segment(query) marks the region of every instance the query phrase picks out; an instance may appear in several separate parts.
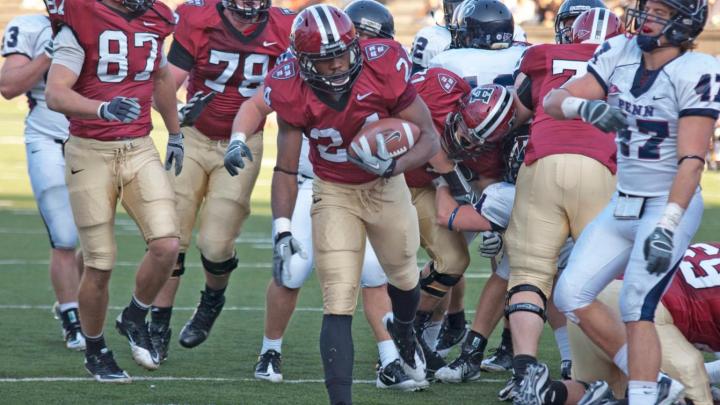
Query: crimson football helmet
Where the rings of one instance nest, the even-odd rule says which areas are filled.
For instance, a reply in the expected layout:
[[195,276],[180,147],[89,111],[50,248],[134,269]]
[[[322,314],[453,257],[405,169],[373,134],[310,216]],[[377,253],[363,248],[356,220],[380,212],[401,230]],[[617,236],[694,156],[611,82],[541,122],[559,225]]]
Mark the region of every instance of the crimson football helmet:
[[[330,5],[320,4],[306,8],[298,14],[293,23],[291,34],[291,46],[297,58],[302,77],[309,86],[320,91],[334,93],[344,93],[350,90],[360,73],[362,66],[361,52],[358,39],[354,25],[350,18],[342,10]],[[323,74],[317,70],[316,62],[329,60],[345,56],[349,55],[349,69],[338,73]]]
[[225,8],[232,12],[237,16],[244,20],[248,20],[254,22],[261,22],[267,19],[268,11],[271,6],[271,0],[222,0],[222,3]]
[[459,110],[448,114],[441,139],[441,143],[445,151],[451,159],[460,160],[476,157],[483,152],[497,147],[513,126],[516,112],[511,92],[503,86],[495,84],[487,84],[475,88],[459,102]]
[[585,11],[594,8],[606,8],[606,7],[602,0],[565,0],[561,5],[556,15],[554,27],[555,31],[555,39],[556,43],[571,43],[570,33],[572,24],[569,20],[575,18]]
[[572,43],[586,43],[599,44],[612,37],[624,33],[624,26],[620,19],[608,9],[602,8],[593,8],[584,12],[577,17],[572,25],[571,34]]

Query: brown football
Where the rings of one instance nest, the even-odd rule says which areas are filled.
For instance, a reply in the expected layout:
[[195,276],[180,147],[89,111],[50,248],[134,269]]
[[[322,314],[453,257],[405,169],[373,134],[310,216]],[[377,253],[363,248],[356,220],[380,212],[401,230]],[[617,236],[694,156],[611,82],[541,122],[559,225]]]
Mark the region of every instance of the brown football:
[[[387,150],[394,159],[401,156],[414,146],[421,130],[413,123],[397,118],[385,118],[365,125],[354,138],[352,142],[375,156],[377,149],[376,134],[382,134],[385,138]],[[352,148],[347,149],[352,157],[357,157]]]

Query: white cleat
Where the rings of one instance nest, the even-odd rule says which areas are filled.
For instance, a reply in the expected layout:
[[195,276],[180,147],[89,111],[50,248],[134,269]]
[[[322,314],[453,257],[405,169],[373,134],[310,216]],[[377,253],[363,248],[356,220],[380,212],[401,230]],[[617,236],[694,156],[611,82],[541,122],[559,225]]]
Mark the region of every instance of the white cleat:
[[255,366],[255,370],[254,375],[256,379],[267,381],[273,383],[279,383],[283,381],[283,377],[280,369],[282,360],[281,354],[274,350],[269,350],[258,357],[258,361]]

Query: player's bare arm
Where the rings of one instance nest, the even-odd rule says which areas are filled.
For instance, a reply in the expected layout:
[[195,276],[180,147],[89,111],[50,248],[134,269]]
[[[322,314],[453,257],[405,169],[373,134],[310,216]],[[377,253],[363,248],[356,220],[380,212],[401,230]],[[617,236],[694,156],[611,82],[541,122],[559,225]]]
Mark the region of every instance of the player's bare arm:
[[272,179],[271,196],[271,203],[273,218],[291,218],[292,216],[297,195],[297,174],[303,135],[301,130],[290,125],[278,116],[277,154],[276,163]]
[[180,128],[178,120],[176,97],[176,89],[175,80],[168,66],[165,66],[158,69],[153,76],[154,85],[153,90],[153,99],[157,109],[161,115],[169,133],[176,134],[180,132]]
[[189,71],[183,69],[169,62],[168,66],[171,74],[175,83],[175,86],[178,90],[184,83],[189,75]]
[[435,155],[440,151],[439,136],[433,124],[429,110],[424,102],[420,97],[416,97],[415,99],[408,107],[396,114],[396,117],[412,122],[420,128],[419,138],[415,146],[397,160],[393,174],[403,173],[407,170],[413,169],[426,163]]
[[103,101],[86,98],[72,89],[79,76],[63,65],[53,64],[50,68],[48,75],[46,91],[46,100],[49,108],[53,110],[75,118],[86,119],[94,119],[98,118],[98,111]]
[[670,191],[668,202],[678,204],[683,209],[687,207],[699,184],[704,167],[704,161],[716,121],[712,117],[695,116],[687,116],[679,119],[678,124],[677,154],[679,161],[678,170]]
[[32,60],[26,56],[21,54],[8,55],[0,71],[0,93],[4,98],[9,100],[25,93],[40,81],[42,77],[47,71],[50,65],[51,59],[44,53]]
[[253,132],[258,128],[263,119],[273,111],[264,100],[264,86],[260,86],[257,92],[249,99],[242,104],[233,121],[230,142],[225,153],[225,167],[232,176],[239,174],[238,169],[243,169],[245,164],[243,159],[253,160],[252,154],[246,143],[248,136],[252,136]]
[[454,231],[463,232],[467,231],[474,232],[491,231],[492,227],[489,221],[475,210],[474,206],[467,204],[459,205],[451,194],[448,188],[443,186],[436,189],[436,199],[437,215],[436,220],[438,225],[445,226]]

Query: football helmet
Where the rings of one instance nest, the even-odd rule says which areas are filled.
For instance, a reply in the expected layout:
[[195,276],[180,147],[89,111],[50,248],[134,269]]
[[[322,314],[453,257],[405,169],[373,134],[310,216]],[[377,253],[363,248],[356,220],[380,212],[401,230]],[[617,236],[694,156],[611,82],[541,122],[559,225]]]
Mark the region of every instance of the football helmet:
[[507,137],[503,147],[503,156],[505,156],[506,168],[504,176],[504,181],[515,185],[519,170],[524,161],[525,153],[529,138],[529,133],[515,133],[514,131],[512,135]]
[[148,10],[152,7],[156,0],[122,0],[121,4],[132,12],[137,13],[143,12]]
[[457,14],[456,26],[454,27],[454,43],[457,48],[506,49],[513,43],[514,29],[514,21],[511,13],[507,6],[497,0],[467,0],[462,3]]
[[572,25],[571,34],[571,39],[572,43],[586,43],[599,44],[610,38],[623,33],[625,31],[624,26],[621,21],[613,12],[608,9],[600,8],[593,8],[584,12],[577,17]]
[[[659,40],[663,35],[671,46],[681,46],[690,44],[702,33],[708,14],[708,7],[707,0],[657,0],[675,12],[669,19],[662,18],[649,14],[643,10],[648,0],[637,0],[636,8],[627,8],[626,28],[631,32],[637,34],[637,42],[642,50],[648,52],[660,46]],[[643,35],[641,27],[648,21],[659,23],[664,26],[660,34],[653,36]]]
[[[297,15],[293,23],[291,34],[291,47],[297,58],[301,75],[307,84],[316,90],[333,93],[344,93],[350,90],[361,71],[362,65],[361,51],[354,25],[349,17],[342,10],[330,5],[320,4],[306,8]],[[316,66],[316,62],[342,57],[348,53],[349,58],[349,69],[338,73],[326,74],[320,73]]]
[[495,84],[487,84],[475,88],[459,102],[459,110],[447,115],[441,143],[445,151],[451,159],[462,160],[475,157],[483,152],[497,147],[508,133],[513,126],[516,112],[511,92],[505,87]]
[[452,27],[453,18],[455,11],[460,4],[463,3],[463,0],[443,0],[443,15],[446,27]]
[[384,38],[393,39],[395,34],[394,25],[394,19],[387,7],[374,0],[355,0],[344,9],[345,13],[349,16],[358,32],[362,32],[371,37],[376,38]]
[[267,20],[268,12],[271,6],[271,0],[222,0],[222,3],[225,8],[232,12],[237,16],[244,20],[248,20],[256,23]]
[[571,18],[575,18],[585,11],[589,10],[591,8],[607,8],[601,0],[565,0],[561,5],[556,15],[554,27],[555,31],[555,42],[559,44],[572,42],[570,35],[572,23],[565,21]]

